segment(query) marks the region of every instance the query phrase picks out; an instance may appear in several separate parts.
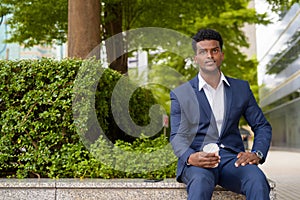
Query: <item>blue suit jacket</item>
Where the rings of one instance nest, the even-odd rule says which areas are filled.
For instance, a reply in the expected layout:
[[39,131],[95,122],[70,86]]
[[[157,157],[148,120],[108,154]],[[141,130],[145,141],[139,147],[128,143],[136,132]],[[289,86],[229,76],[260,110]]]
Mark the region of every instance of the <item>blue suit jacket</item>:
[[270,125],[264,116],[256,101],[250,88],[248,82],[241,80],[226,77],[230,85],[224,84],[224,98],[225,104],[224,118],[221,132],[219,137],[215,120],[210,106],[203,89],[199,91],[199,80],[197,75],[196,77],[171,91],[170,95],[171,101],[171,131],[170,140],[175,154],[178,158],[177,169],[177,180],[181,183],[181,174],[186,164],[188,157],[193,153],[201,150],[205,144],[213,142],[226,147],[237,153],[245,151],[242,139],[239,130],[239,120],[243,115],[254,133],[253,150],[260,150],[264,155],[264,161],[270,146],[272,131]]

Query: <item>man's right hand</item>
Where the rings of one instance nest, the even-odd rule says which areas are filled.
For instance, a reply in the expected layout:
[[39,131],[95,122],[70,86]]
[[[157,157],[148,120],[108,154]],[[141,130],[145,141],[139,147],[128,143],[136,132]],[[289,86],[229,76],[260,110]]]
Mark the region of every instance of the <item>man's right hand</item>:
[[198,152],[191,154],[188,160],[188,164],[199,167],[206,168],[213,168],[217,166],[220,162],[221,157],[218,155],[214,153]]

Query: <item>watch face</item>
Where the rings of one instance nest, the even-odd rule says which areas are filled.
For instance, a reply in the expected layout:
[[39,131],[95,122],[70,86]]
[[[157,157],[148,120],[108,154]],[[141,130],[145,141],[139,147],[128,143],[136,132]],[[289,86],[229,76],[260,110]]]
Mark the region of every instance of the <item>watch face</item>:
[[261,151],[257,151],[256,154],[261,160],[263,157],[263,153]]

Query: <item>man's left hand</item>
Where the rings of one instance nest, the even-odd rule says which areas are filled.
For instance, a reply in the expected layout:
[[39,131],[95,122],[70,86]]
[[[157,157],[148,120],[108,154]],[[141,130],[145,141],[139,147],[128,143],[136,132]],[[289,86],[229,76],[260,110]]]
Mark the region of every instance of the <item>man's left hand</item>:
[[256,154],[252,152],[240,152],[237,156],[238,160],[235,162],[235,166],[237,167],[242,166],[244,166],[248,164],[254,164],[258,165],[260,160]]

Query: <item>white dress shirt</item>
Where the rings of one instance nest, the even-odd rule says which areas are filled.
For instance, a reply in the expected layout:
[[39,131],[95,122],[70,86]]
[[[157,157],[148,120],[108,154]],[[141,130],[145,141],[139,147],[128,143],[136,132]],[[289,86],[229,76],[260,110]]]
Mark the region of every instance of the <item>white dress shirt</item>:
[[218,131],[219,135],[221,134],[221,130],[223,123],[225,106],[224,105],[225,98],[224,93],[224,81],[229,87],[230,85],[225,76],[221,72],[221,76],[220,81],[216,89],[212,88],[201,76],[199,72],[198,76],[199,80],[199,91],[203,88],[204,91],[209,103],[216,121]]

